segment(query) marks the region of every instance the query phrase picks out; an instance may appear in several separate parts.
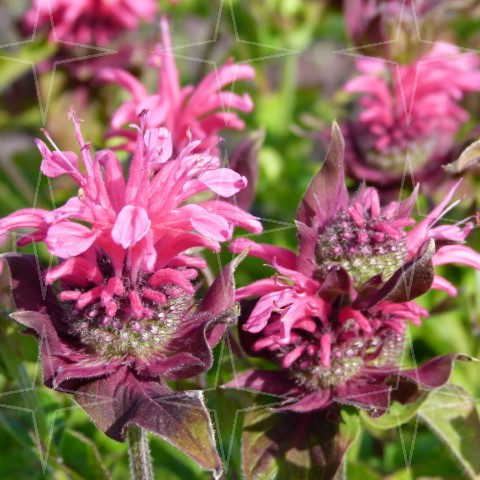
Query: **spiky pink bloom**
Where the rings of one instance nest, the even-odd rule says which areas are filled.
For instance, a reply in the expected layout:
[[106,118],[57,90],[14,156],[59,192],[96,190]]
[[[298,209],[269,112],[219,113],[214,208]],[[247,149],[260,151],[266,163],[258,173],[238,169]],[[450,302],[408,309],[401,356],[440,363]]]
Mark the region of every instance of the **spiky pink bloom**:
[[475,54],[464,54],[454,45],[438,41],[427,55],[408,65],[393,65],[381,59],[358,59],[357,64],[358,75],[347,83],[343,89],[347,92],[360,95],[357,101],[359,112],[357,118],[348,124],[347,139],[347,164],[350,171],[355,177],[385,184],[397,180],[403,171],[407,152],[411,154],[416,175],[427,176],[443,162],[454,145],[454,138],[459,129],[468,119],[470,115],[458,104],[467,92],[480,90],[480,61]]
[[[102,150],[93,155],[89,144],[84,141],[75,115],[74,123],[81,154],[79,159],[74,152],[49,149],[41,140],[36,141],[43,158],[41,169],[49,178],[67,174],[77,183],[80,192],[63,206],[50,211],[33,208],[18,211],[0,220],[0,235],[12,230],[31,229],[17,240],[20,246],[33,242],[43,242],[49,252],[61,261],[42,272],[46,285],[57,284],[56,293],[49,287],[45,298],[34,256],[10,254],[6,258],[12,273],[12,288],[18,311],[13,316],[44,340],[46,347],[42,348],[46,384],[52,388],[72,391],[99,427],[114,439],[122,439],[129,424],[134,423],[158,433],[193,457],[206,468],[220,470],[220,461],[216,452],[210,423],[199,392],[173,393],[164,381],[191,377],[211,368],[211,347],[218,343],[226,324],[236,319],[233,278],[235,262],[226,267],[200,303],[194,301],[200,282],[196,282],[199,271],[207,265],[202,258],[193,254],[192,249],[205,248],[218,251],[222,242],[231,238],[233,228],[237,225],[254,232],[261,232],[261,225],[256,218],[218,197],[228,198],[246,187],[246,179],[232,170],[220,167],[220,159],[207,153],[192,154],[199,142],[191,142],[176,156],[172,156],[171,136],[166,129],[138,129],[135,151],[125,179],[120,162],[112,151]],[[117,401],[112,407],[98,409],[91,405],[91,394]],[[167,396],[176,406],[161,404]],[[169,427],[172,417],[179,421],[175,428]],[[196,415],[186,412],[194,404]],[[198,193],[203,200],[195,203]],[[182,410],[181,403],[189,406]]]
[[355,404],[362,408],[373,408],[375,416],[386,412],[392,397],[401,399],[402,390],[394,391],[390,382],[395,375],[403,382],[418,382],[422,388],[436,388],[447,380],[455,355],[433,360],[417,371],[404,371],[397,365],[403,346],[404,334],[408,321],[418,325],[428,312],[414,302],[414,298],[433,288],[441,288],[454,295],[456,289],[444,279],[434,276],[434,265],[457,263],[480,269],[480,255],[462,244],[472,225],[435,226],[445,212],[455,189],[422,221],[417,224],[409,216],[414,203],[415,193],[404,202],[393,202],[382,208],[376,189],[363,187],[351,200],[345,187],[343,162],[344,146],[340,130],[335,126],[332,131],[332,144],[323,167],[311,183],[299,207],[297,218],[299,245],[298,254],[286,249],[238,238],[231,246],[234,253],[249,248],[249,254],[267,260],[277,272],[272,278],[260,280],[237,290],[237,298],[258,297],[257,301],[246,315],[243,324],[243,342],[250,353],[270,359],[280,365],[281,371],[271,372],[250,371],[231,381],[230,386],[241,386],[291,397],[281,409],[303,412],[324,408],[334,402]]
[[49,40],[54,41],[63,41],[81,44],[91,44],[104,45],[124,31],[136,29],[141,20],[150,20],[156,13],[156,0],[77,0],[73,2],[69,0],[34,0],[32,7],[26,14],[24,18],[25,27],[31,31],[38,29],[45,28],[49,30]]
[[162,43],[151,57],[151,64],[158,69],[158,91],[149,95],[145,86],[129,73],[120,69],[103,69],[99,76],[102,80],[115,83],[127,90],[132,98],[124,103],[112,116],[110,136],[122,136],[128,140],[127,146],[132,147],[132,134],[124,129],[125,125],[131,123],[138,123],[139,116],[142,112],[147,111],[146,121],[149,128],[158,127],[166,127],[171,131],[174,148],[181,149],[189,142],[190,135],[193,140],[202,140],[199,149],[204,150],[217,146],[219,142],[219,132],[224,129],[242,130],[245,124],[235,111],[250,112],[254,106],[249,94],[239,95],[223,90],[228,86],[254,77],[254,70],[250,65],[235,64],[232,59],[216,70],[208,74],[197,86],[189,85],[181,87],[179,73],[175,64],[167,20],[164,16],[160,22],[162,38]]
[[[81,151],[82,171],[77,155],[72,152],[51,151],[41,140],[36,140],[43,157],[41,171],[51,178],[67,173],[80,187],[79,195],[70,199],[65,205],[54,210],[28,209],[15,212],[0,221],[0,232],[30,227],[34,230],[19,239],[19,245],[42,241],[52,255],[66,260],[46,272],[47,283],[66,278],[72,286],[90,287],[83,291],[76,289],[61,292],[62,298],[76,301],[78,309],[83,310],[88,306],[105,313],[107,318],[113,318],[121,302],[126,301],[136,318],[152,315],[148,305],[152,301],[165,304],[166,300],[158,289],[167,284],[175,284],[180,291],[193,292],[192,280],[205,264],[202,259],[182,254],[187,250],[196,247],[205,247],[215,251],[220,250],[220,243],[230,239],[235,225],[257,232],[261,231],[261,225],[257,219],[233,205],[213,196],[229,198],[247,186],[246,178],[227,168],[222,168],[218,158],[207,153],[192,154],[200,141],[191,142],[176,157],[172,157],[172,145],[170,133],[164,129],[149,129],[142,133],[137,133],[137,147],[130,166],[128,179],[124,179],[121,165],[112,151],[104,150],[92,155],[90,145],[84,142],[78,123],[75,119],[75,129]],[[210,192],[210,198],[200,203],[187,203],[192,197],[203,192]],[[105,258],[99,262],[98,255],[99,250]]]

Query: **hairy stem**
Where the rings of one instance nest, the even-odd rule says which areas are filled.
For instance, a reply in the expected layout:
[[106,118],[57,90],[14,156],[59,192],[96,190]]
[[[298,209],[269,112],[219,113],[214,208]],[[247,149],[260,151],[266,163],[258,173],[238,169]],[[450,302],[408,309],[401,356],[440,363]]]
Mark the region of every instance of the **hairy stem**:
[[146,432],[136,425],[132,425],[128,428],[127,437],[129,448],[129,456],[130,474],[131,480],[154,480],[151,455],[147,436]]

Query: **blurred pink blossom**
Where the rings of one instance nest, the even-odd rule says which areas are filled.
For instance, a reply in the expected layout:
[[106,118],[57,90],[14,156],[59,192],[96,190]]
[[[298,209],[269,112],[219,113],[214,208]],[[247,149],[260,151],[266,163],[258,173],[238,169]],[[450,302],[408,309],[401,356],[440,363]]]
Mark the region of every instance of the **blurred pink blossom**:
[[163,16],[161,23],[162,43],[151,57],[151,64],[158,69],[158,92],[149,95],[144,85],[128,72],[120,69],[112,68],[103,69],[99,75],[100,79],[118,84],[129,92],[132,98],[121,105],[111,119],[111,130],[108,136],[122,136],[128,140],[127,147],[133,148],[134,140],[132,132],[124,129],[125,125],[138,122],[139,116],[143,111],[147,112],[146,119],[148,128],[167,127],[171,133],[174,150],[179,151],[189,142],[189,138],[201,141],[200,149],[205,150],[217,146],[219,139],[219,132],[223,129],[243,130],[245,124],[234,110],[249,112],[253,109],[253,102],[248,94],[240,95],[222,90],[231,84],[231,90],[238,81],[252,79],[255,73],[253,68],[248,65],[236,64],[231,60],[206,76],[197,86],[189,85],[181,87],[179,73],[175,64],[167,20]]
[[34,0],[32,7],[26,14],[24,18],[24,23],[27,30],[32,31],[36,29],[46,28],[49,32],[49,40],[54,41],[72,42],[79,44],[91,44],[104,45],[124,31],[136,29],[140,20],[150,20],[156,13],[156,0]]
[[469,118],[469,113],[459,105],[466,93],[480,90],[480,61],[475,54],[464,54],[455,46],[445,43],[436,43],[429,54],[409,65],[392,65],[381,59],[358,59],[357,64],[358,75],[343,86],[346,92],[360,95],[355,103],[359,110],[356,118],[347,124],[347,165],[351,174],[358,178],[384,183],[397,179],[403,171],[407,151],[411,152],[415,173],[421,173],[422,168],[431,169],[438,166],[453,147],[455,136],[460,128]]

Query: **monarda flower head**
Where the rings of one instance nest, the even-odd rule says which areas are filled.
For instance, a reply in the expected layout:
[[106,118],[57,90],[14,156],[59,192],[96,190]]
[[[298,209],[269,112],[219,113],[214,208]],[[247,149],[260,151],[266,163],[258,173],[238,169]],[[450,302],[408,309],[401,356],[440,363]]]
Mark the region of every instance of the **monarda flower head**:
[[[171,392],[165,381],[191,377],[209,369],[212,362],[211,348],[218,342],[227,324],[235,321],[237,313],[233,287],[233,263],[226,267],[200,303],[195,300],[199,284],[194,282],[206,261],[190,252],[192,248],[205,247],[218,252],[221,242],[230,238],[235,224],[258,233],[262,228],[257,219],[223,200],[204,197],[209,193],[228,198],[245,187],[247,181],[237,173],[221,167],[219,159],[206,153],[192,154],[199,142],[189,143],[177,157],[172,157],[171,135],[165,130],[140,128],[137,134],[137,147],[125,180],[120,163],[112,151],[105,150],[92,154],[90,145],[83,141],[78,122],[74,117],[83,168],[74,152],[51,151],[38,139],[37,144],[43,156],[41,171],[51,178],[67,173],[79,185],[79,193],[63,206],[52,211],[28,209],[15,212],[0,221],[0,232],[28,228],[33,230],[18,240],[20,246],[33,242],[43,242],[50,254],[59,258],[59,265],[45,269],[40,281],[34,257],[21,254],[6,255],[12,275],[12,288],[17,310],[12,316],[41,337],[45,384],[51,388],[71,391],[99,427],[114,439],[123,440],[127,426],[133,423],[157,433],[190,455],[206,468],[220,470],[220,464],[214,445],[210,423],[199,391]],[[46,298],[41,296],[43,280],[47,285],[56,284],[55,290],[48,286]],[[96,407],[96,396],[112,401]],[[195,196],[201,193],[205,201],[193,203]]]
[[156,13],[156,0],[76,0],[72,2],[68,0],[34,0],[33,5],[24,18],[24,23],[27,30],[32,31],[46,27],[49,31],[49,38],[53,41],[61,41],[79,44],[92,44],[103,45],[115,38],[124,31],[133,30],[138,26],[140,20],[150,20]]
[[229,384],[288,397],[279,410],[306,412],[322,410],[334,403],[353,404],[377,416],[387,411],[392,398],[406,403],[417,398],[422,389],[436,388],[447,381],[455,355],[436,358],[415,370],[403,370],[399,364],[404,342],[404,334],[408,321],[418,325],[428,312],[412,300],[433,288],[441,288],[454,295],[455,288],[444,279],[434,275],[434,266],[447,263],[459,263],[480,269],[480,256],[462,243],[471,228],[471,224],[462,225],[434,226],[445,212],[453,192],[418,225],[409,217],[414,197],[381,208],[375,188],[363,188],[350,200],[344,181],[344,145],[340,130],[334,125],[331,146],[322,169],[313,179],[300,204],[297,217],[299,244],[298,254],[279,247],[255,243],[246,239],[237,239],[232,246],[233,252],[249,248],[249,254],[267,260],[277,272],[272,278],[260,280],[237,290],[237,298],[260,297],[253,303],[245,304],[242,325],[243,343],[248,353],[270,359],[280,366],[280,370],[267,372],[255,370],[244,373]]
[[411,64],[394,66],[381,59],[358,59],[357,64],[358,76],[349,81],[343,88],[347,92],[359,95],[356,104],[358,110],[356,118],[345,125],[347,136],[347,168],[354,177],[385,185],[397,183],[403,172],[406,158],[409,152],[416,179],[422,181],[441,171],[440,165],[451,161],[452,151],[455,147],[454,138],[460,128],[469,118],[468,113],[458,104],[467,92],[480,90],[480,62],[475,54],[462,54],[457,47],[446,43],[436,43],[429,53]]
[[451,23],[452,13],[468,7],[460,3],[434,0],[347,0],[343,2],[346,29],[349,37],[359,50],[368,55],[374,54],[385,58],[394,59],[407,55],[418,54],[427,42],[418,42],[418,50],[412,46],[411,38],[417,36],[418,23],[421,25],[422,33],[434,29],[436,33],[442,33],[442,29],[448,28]]
[[248,93],[240,96],[230,91],[222,91],[228,85],[253,78],[255,73],[251,66],[236,64],[231,60],[217,70],[208,74],[197,86],[188,85],[183,88],[180,83],[179,73],[175,64],[167,20],[164,16],[160,22],[162,38],[162,43],[151,57],[151,64],[158,69],[158,92],[149,95],[144,85],[129,73],[123,70],[114,68],[103,69],[98,76],[103,80],[118,84],[130,93],[132,98],[124,103],[112,116],[110,136],[122,136],[128,140],[127,146],[133,147],[131,132],[125,131],[124,126],[129,123],[137,123],[140,113],[146,110],[148,114],[146,119],[148,127],[166,127],[171,131],[174,148],[182,148],[189,142],[189,135],[195,140],[202,140],[198,149],[207,150],[212,147],[216,148],[219,141],[218,131],[228,128],[242,131],[244,123],[234,110],[249,112],[253,109],[253,103]]

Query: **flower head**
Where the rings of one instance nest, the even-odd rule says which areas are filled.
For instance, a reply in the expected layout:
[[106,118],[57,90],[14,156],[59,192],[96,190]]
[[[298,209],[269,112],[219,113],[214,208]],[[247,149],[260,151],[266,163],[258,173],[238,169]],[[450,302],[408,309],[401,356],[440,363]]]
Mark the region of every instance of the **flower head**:
[[[248,372],[237,379],[242,386],[292,397],[282,408],[300,412],[323,408],[335,401],[372,409],[379,415],[387,409],[392,396],[399,399],[401,389],[394,393],[391,383],[392,377],[399,375],[404,381],[411,382],[417,377],[415,371],[402,371],[398,364],[403,348],[404,334],[408,321],[418,325],[428,312],[412,300],[432,288],[441,288],[454,295],[455,288],[444,279],[434,275],[434,266],[445,263],[461,263],[480,269],[480,255],[462,244],[472,225],[435,226],[444,213],[454,191],[418,225],[409,217],[415,193],[408,200],[381,207],[376,189],[363,187],[351,200],[345,187],[343,165],[344,145],[340,130],[335,125],[332,131],[332,143],[321,171],[314,177],[300,204],[297,217],[299,244],[298,254],[282,248],[256,243],[246,239],[238,239],[232,243],[233,252],[249,248],[249,254],[267,260],[277,272],[273,278],[260,280],[237,290],[237,298],[260,297],[244,315],[242,330],[244,344],[250,353],[269,358],[282,368],[276,372]],[[420,386],[432,388],[447,381],[454,355],[434,360],[418,370]]]
[[158,69],[158,92],[149,95],[144,85],[126,71],[114,68],[101,70],[100,76],[101,80],[113,82],[128,90],[132,98],[124,103],[112,116],[110,136],[123,136],[128,140],[127,146],[132,146],[131,134],[123,129],[126,123],[137,123],[141,112],[147,111],[146,121],[149,128],[158,127],[167,127],[171,133],[174,147],[180,149],[186,146],[190,137],[194,140],[202,140],[199,149],[204,150],[217,146],[219,140],[218,131],[227,128],[239,130],[244,129],[244,123],[233,109],[248,113],[254,106],[248,93],[241,96],[222,89],[230,84],[254,78],[254,71],[251,66],[236,64],[231,60],[217,70],[209,74],[196,86],[189,85],[182,88],[179,79],[179,73],[175,64],[167,20],[164,16],[161,20],[162,43],[151,57],[151,64]]
[[479,59],[474,54],[462,54],[457,47],[446,43],[436,43],[428,54],[409,65],[392,66],[383,60],[361,59],[357,62],[358,76],[347,83],[344,88],[346,92],[360,94],[357,103],[359,112],[357,118],[348,125],[347,166],[354,176],[384,184],[397,180],[403,171],[406,154],[410,151],[416,175],[431,171],[448,158],[448,153],[454,145],[454,138],[459,129],[468,119],[468,113],[459,106],[459,102],[468,91],[479,91],[480,79]]
[[33,31],[39,28],[47,27],[50,31],[49,38],[53,41],[59,40],[81,44],[92,44],[103,45],[123,31],[136,29],[140,19],[147,20],[156,14],[156,0],[77,0],[73,2],[66,0],[34,0],[33,5],[24,18],[24,24],[28,30]]
[[[57,282],[56,294],[50,286],[44,299],[34,257],[14,254],[5,257],[11,268],[13,294],[18,310],[13,317],[44,339],[47,348],[42,349],[46,385],[56,389],[72,391],[100,428],[113,438],[123,439],[126,427],[132,422],[158,433],[195,458],[207,468],[218,469],[219,461],[212,442],[210,424],[199,392],[179,392],[176,401],[198,406],[198,417],[188,427],[189,415],[184,412],[165,413],[159,405],[161,398],[174,395],[164,380],[188,378],[209,369],[212,361],[211,349],[219,340],[227,324],[237,317],[233,286],[234,262],[225,268],[200,303],[196,299],[199,283],[194,283],[205,262],[201,257],[193,255],[192,249],[202,247],[218,251],[222,242],[230,238],[235,224],[259,233],[261,225],[256,218],[227,202],[212,196],[230,197],[246,186],[245,178],[229,169],[221,168],[219,159],[207,153],[193,154],[199,141],[188,144],[177,156],[173,156],[170,134],[166,129],[138,129],[136,147],[126,179],[114,152],[107,150],[92,153],[91,146],[83,140],[78,121],[72,114],[82,160],[73,152],[50,151],[42,141],[36,141],[43,158],[40,170],[51,178],[67,173],[79,186],[79,194],[55,210],[27,209],[13,213],[0,221],[0,232],[29,228],[31,232],[20,237],[18,243],[44,242],[50,254],[60,259],[59,265],[45,269],[42,276],[47,286]],[[120,400],[107,414],[88,405],[91,393]],[[174,415],[180,423],[179,432],[168,431],[165,415]],[[208,442],[198,438],[189,444],[186,439],[208,434]],[[199,193],[204,201],[193,203]],[[192,437],[189,428],[198,429]]]
[[[410,37],[417,34],[417,25],[420,21],[423,26],[430,24],[439,29],[450,16],[448,10],[457,10],[463,7],[450,2],[445,2],[434,0],[350,0],[343,3],[347,32],[357,48],[368,54],[377,53],[385,57],[395,57],[397,53],[411,53],[412,47]],[[401,22],[401,32],[399,32],[399,22]],[[405,52],[408,48],[409,52]]]

